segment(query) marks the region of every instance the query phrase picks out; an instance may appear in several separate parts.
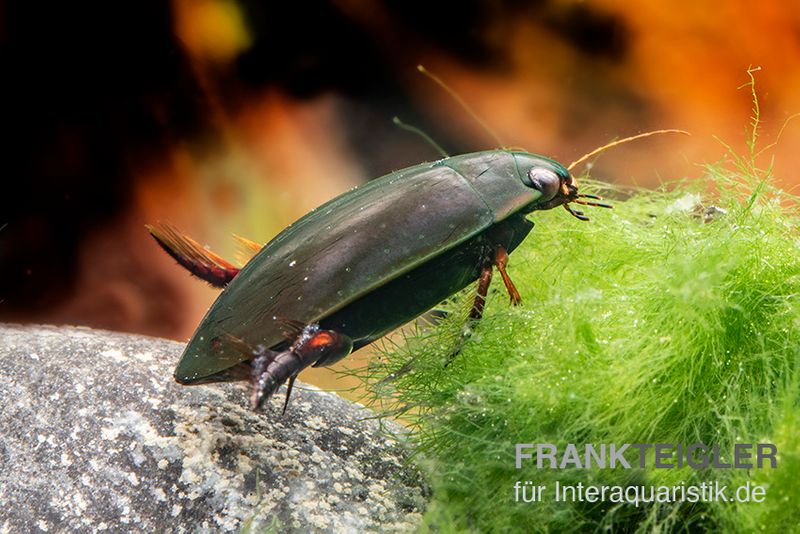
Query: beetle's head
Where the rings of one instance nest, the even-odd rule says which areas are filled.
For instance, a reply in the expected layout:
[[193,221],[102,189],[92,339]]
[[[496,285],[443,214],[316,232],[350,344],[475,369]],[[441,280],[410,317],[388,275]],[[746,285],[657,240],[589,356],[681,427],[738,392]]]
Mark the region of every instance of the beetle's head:
[[524,184],[541,192],[541,196],[529,207],[529,211],[551,209],[561,205],[572,215],[581,220],[588,221],[588,217],[581,212],[572,208],[569,203],[608,208],[613,206],[595,201],[603,199],[599,196],[579,193],[577,183],[566,168],[555,162],[546,160],[541,163],[532,165],[522,177]]

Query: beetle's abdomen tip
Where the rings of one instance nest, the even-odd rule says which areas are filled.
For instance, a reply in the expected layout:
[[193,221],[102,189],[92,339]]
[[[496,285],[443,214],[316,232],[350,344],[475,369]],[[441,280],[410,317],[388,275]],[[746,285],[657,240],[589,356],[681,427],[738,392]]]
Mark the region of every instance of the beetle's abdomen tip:
[[174,381],[182,385],[189,385],[196,381],[196,379],[193,379],[177,373],[173,374]]

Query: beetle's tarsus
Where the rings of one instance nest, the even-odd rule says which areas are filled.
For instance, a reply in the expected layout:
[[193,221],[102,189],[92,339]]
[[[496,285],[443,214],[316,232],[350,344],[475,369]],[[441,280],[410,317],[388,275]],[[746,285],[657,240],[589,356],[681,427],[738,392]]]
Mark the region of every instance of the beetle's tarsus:
[[282,416],[286,411],[288,406],[294,383],[296,379],[297,375],[293,375],[288,379],[287,388],[285,399],[282,411]]
[[455,359],[460,353],[467,340],[472,337],[473,330],[472,327],[480,320],[478,319],[469,318],[467,322],[463,327],[459,333],[458,338],[444,365],[446,369]]
[[580,211],[572,209],[569,205],[569,204],[566,203],[562,205],[565,209],[567,211],[576,218],[583,221],[588,221],[591,220]]

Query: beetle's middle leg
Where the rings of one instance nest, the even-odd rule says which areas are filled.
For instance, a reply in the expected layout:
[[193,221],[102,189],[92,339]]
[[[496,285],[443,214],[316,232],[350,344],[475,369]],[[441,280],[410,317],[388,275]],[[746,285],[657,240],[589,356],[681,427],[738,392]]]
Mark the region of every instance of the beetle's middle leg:
[[521,301],[521,296],[509,276],[506,270],[508,259],[508,253],[503,245],[496,245],[493,259],[489,253],[482,266],[472,307],[469,314],[468,324],[464,326],[457,342],[446,362],[445,366],[449,365],[460,352],[467,339],[471,336],[472,328],[482,317],[495,266],[498,270],[511,299],[511,304],[518,305]]
[[481,319],[493,274],[493,264],[486,262],[482,268],[478,283],[475,297],[469,316],[470,319],[476,321]]

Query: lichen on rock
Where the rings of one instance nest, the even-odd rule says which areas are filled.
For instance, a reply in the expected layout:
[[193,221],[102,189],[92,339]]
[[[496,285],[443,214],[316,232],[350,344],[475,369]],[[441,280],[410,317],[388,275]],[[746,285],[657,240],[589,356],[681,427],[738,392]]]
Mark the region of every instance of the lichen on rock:
[[398,531],[413,529],[424,505],[424,487],[416,475],[409,476],[402,445],[393,437],[400,427],[385,433],[367,409],[336,396],[298,382],[289,410],[281,417],[282,399],[276,398],[267,413],[255,413],[246,408],[246,389],[236,384],[183,387],[172,381],[172,369],[184,345],[164,340],[78,328],[0,326],[0,404],[0,503],[0,531],[128,530],[176,532],[214,530],[353,532],[376,529]]

